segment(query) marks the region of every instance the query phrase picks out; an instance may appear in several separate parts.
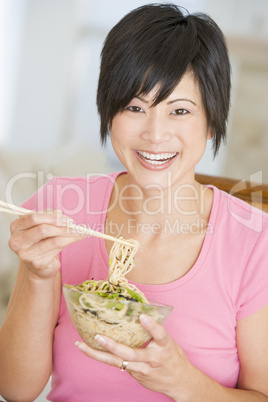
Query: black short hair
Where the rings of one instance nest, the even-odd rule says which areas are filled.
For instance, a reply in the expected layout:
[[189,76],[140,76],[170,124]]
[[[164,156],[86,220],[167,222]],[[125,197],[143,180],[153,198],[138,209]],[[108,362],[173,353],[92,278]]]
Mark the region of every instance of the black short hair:
[[155,3],[139,7],[126,15],[113,27],[107,36],[103,46],[97,95],[97,105],[101,120],[101,142],[105,144],[109,131],[109,125],[116,114],[124,109],[135,96],[149,93],[158,83],[159,89],[155,97],[154,106],[169,96],[188,69],[192,70],[199,84],[202,98],[209,126],[213,129],[215,133],[213,138],[214,156],[216,155],[222,141],[226,136],[226,127],[230,103],[230,62],[224,36],[218,25],[207,15],[203,13],[190,14],[187,10],[174,4],[161,4]]

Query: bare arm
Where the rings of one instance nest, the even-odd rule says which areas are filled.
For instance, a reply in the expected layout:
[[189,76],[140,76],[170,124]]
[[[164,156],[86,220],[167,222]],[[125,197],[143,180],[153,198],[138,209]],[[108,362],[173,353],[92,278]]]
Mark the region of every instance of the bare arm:
[[45,386],[49,378],[52,367],[52,350],[53,334],[57,319],[59,307],[61,287],[59,270],[53,279],[47,281],[41,280],[32,280],[27,273],[27,268],[21,263],[19,269],[18,279],[16,285],[16,290],[13,294],[13,303],[9,307],[8,312],[0,333],[0,387],[1,393],[6,399],[10,398],[17,401],[19,396],[23,400],[32,400],[36,398]]
[[0,392],[8,401],[25,401],[34,400],[40,393],[48,381],[52,367],[52,354],[53,336],[59,312],[61,292],[61,274],[59,270],[59,264],[58,253],[70,243],[81,239],[81,236],[70,235],[65,227],[59,227],[55,215],[48,214],[20,218],[11,225],[11,235],[10,246],[18,255],[21,261],[15,286],[9,304],[6,317],[0,332]]
[[238,383],[238,388],[243,389],[254,389],[258,390],[267,396],[267,402],[268,400],[268,304],[249,317],[238,321],[237,326],[237,341],[239,357],[241,368]]

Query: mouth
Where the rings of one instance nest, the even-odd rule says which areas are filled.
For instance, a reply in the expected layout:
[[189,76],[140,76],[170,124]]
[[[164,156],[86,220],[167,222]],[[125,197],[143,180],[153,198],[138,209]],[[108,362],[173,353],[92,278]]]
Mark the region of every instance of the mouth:
[[159,166],[163,165],[169,162],[176,157],[177,153],[178,152],[168,153],[156,153],[156,154],[143,151],[137,151],[137,153],[141,159],[148,163],[152,165]]

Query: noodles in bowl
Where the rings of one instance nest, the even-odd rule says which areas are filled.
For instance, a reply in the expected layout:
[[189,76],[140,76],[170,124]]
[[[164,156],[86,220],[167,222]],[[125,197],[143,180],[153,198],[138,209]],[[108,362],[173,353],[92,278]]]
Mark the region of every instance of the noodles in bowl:
[[153,304],[147,304],[135,301],[125,299],[115,300],[99,296],[93,293],[86,293],[64,285],[64,294],[69,313],[74,324],[79,334],[85,343],[95,349],[103,349],[94,339],[95,335],[99,334],[108,336],[118,342],[131,347],[140,347],[151,338],[148,332],[139,324],[139,315],[144,314],[149,315],[159,323],[162,323],[169,314],[172,308],[169,306]]
[[141,314],[146,314],[150,316],[158,323],[163,323],[174,307],[156,303],[150,304],[144,295],[134,284],[130,284],[125,277],[126,273],[132,269],[134,264],[134,257],[138,246],[136,242],[133,241],[133,248],[128,246],[117,243],[114,244],[110,254],[108,279],[105,281],[88,280],[81,284],[76,286],[65,284],[63,288],[64,295],[67,307],[72,321],[83,341],[93,348],[102,350],[103,349],[94,339],[95,335],[105,335],[119,342],[131,347],[139,347],[145,344],[151,337],[147,331],[140,325],[139,318]]

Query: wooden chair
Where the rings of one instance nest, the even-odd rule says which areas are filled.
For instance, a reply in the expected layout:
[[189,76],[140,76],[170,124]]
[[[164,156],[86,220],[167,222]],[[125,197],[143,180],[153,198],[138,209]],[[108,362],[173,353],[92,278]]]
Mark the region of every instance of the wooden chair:
[[239,198],[260,209],[268,213],[268,185],[262,185],[243,180],[238,180],[227,178],[200,174],[196,174],[196,180],[200,183],[206,185],[210,184],[215,186],[222,190]]

